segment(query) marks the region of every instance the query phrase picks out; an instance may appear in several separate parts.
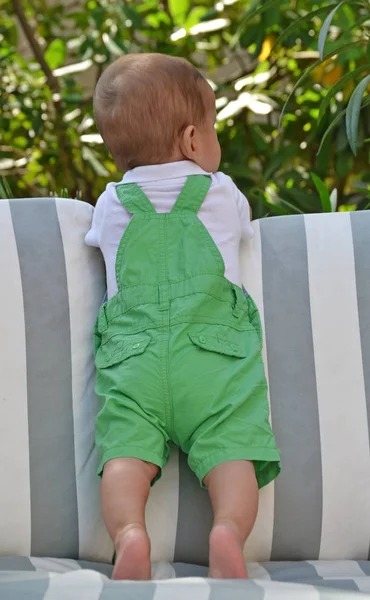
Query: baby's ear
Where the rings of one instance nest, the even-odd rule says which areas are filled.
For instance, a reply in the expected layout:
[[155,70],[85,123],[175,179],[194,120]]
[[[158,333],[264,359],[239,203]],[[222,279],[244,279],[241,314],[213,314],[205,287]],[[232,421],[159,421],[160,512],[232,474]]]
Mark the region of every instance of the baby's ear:
[[197,150],[196,129],[194,125],[188,125],[182,134],[180,141],[180,148],[183,155],[189,160],[194,160]]

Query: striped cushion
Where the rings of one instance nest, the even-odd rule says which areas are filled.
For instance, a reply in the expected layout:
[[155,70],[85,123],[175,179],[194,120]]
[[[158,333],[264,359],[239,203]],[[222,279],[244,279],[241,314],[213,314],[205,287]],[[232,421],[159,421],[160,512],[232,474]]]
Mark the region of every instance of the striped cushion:
[[206,580],[207,568],[181,563],[162,563],[153,565],[152,572],[154,582],[111,582],[107,579],[111,574],[112,568],[105,564],[73,560],[14,557],[0,559],[0,597],[4,600],[20,600],[24,598],[36,600],[77,600],[85,599],[108,600],[126,599],[145,600],[165,600],[194,598],[196,600],[266,600],[297,599],[313,600],[330,599],[350,600],[370,597],[370,563],[364,561],[292,562],[248,563],[249,580],[229,581]]
[[96,455],[94,448],[94,417],[97,410],[97,402],[94,392],[94,372],[92,352],[92,328],[105,288],[103,265],[99,252],[85,247],[84,238],[92,220],[92,208],[86,204],[68,200],[41,199],[0,201],[0,335],[2,342],[0,364],[0,554],[29,554],[62,557],[87,557],[109,561],[113,551],[100,516],[99,491],[95,473]]
[[[272,421],[282,453],[283,473],[275,484],[262,491],[258,521],[246,548],[246,556],[253,561],[311,559],[368,558],[370,540],[370,461],[367,402],[370,392],[370,213],[360,213],[267,219],[256,223],[256,236],[248,248],[243,250],[245,284],[260,308],[266,334],[265,357],[270,384]],[[104,294],[104,272],[99,253],[84,245],[84,236],[91,222],[92,208],[82,203],[66,200],[0,201],[0,279],[3,292],[0,297],[0,338],[6,341],[0,362],[0,554],[24,554],[109,561],[113,550],[101,522],[93,436],[97,404],[93,389],[94,376],[91,335],[94,319]],[[160,482],[153,489],[147,509],[148,528],[152,538],[153,561],[207,564],[208,536],[212,518],[208,496],[188,469],[186,458],[175,450]]]
[[247,553],[253,560],[346,559],[368,559],[370,536],[370,461],[369,438],[370,398],[370,212],[360,212],[267,219],[256,223],[256,235],[247,252],[243,252],[243,266],[244,278],[261,311],[265,334],[265,361],[269,380],[272,423],[282,454],[283,471],[277,482],[262,492],[258,521],[248,544]]

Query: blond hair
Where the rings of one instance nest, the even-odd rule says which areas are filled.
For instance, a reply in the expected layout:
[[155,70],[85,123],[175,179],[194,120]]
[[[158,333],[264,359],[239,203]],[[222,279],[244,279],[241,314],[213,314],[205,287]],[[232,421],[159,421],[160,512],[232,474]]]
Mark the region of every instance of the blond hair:
[[184,59],[154,53],[152,54],[134,54],[122,56],[111,64],[103,73],[96,86],[94,96],[94,115],[99,132],[112,155],[118,167],[124,171],[139,166],[167,162],[181,135],[188,125],[198,125],[204,121],[207,109],[204,103],[204,87],[205,80],[196,68]]

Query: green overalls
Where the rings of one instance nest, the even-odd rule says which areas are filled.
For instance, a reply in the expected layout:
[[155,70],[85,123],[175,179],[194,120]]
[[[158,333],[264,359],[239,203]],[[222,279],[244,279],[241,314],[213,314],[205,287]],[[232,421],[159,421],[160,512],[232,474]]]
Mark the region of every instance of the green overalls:
[[123,457],[137,458],[164,467],[169,458],[171,442],[187,453],[190,467],[202,483],[207,473],[220,463],[233,460],[250,460],[254,462],[259,488],[276,478],[280,470],[279,455],[270,426],[267,386],[261,354],[262,336],[258,312],[251,298],[244,296],[242,289],[224,278],[224,262],[216,245],[197,215],[211,184],[209,176],[189,176],[170,214],[159,214],[137,184],[122,184],[116,187],[119,200],[132,217],[118,248],[116,266],[118,293],[101,308],[95,330],[95,352],[97,372],[96,390],[101,400],[101,409],[97,417],[96,440],[100,455],[99,475],[108,460]]

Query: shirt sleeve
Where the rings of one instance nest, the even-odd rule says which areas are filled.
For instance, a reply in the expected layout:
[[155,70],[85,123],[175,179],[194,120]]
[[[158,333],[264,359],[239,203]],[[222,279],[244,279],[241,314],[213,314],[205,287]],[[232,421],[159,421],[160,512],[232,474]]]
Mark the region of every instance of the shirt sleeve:
[[99,197],[94,210],[92,223],[91,228],[85,237],[85,243],[89,246],[100,248],[101,230],[104,218],[105,213],[106,195],[106,190]]
[[249,203],[247,199],[237,187],[233,182],[233,188],[235,200],[240,219],[242,239],[247,240],[252,238],[254,234],[253,228],[251,224],[250,215],[250,207]]

